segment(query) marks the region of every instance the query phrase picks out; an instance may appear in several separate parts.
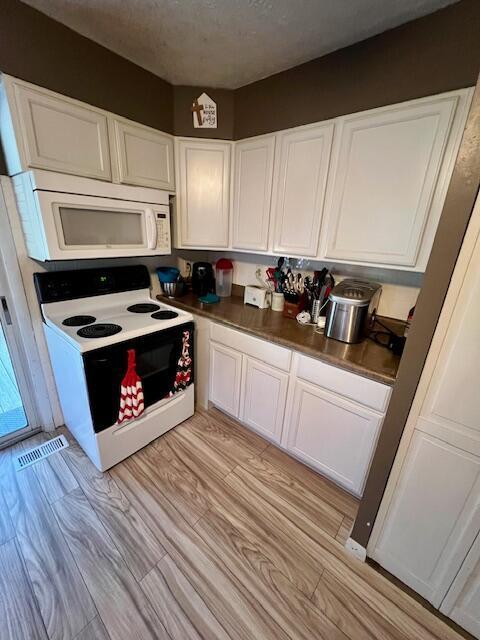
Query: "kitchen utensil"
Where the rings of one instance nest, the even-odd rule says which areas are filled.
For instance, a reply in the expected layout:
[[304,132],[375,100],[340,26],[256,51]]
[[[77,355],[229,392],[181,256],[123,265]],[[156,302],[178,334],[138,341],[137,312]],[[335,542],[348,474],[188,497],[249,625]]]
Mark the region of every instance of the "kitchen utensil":
[[272,311],[281,312],[282,312],[284,308],[285,300],[283,293],[277,292],[273,292],[272,295],[271,307]]
[[319,299],[314,299],[312,304],[311,311],[311,317],[312,323],[317,324],[320,313],[320,310],[321,302]]
[[171,298],[174,298],[177,287],[177,283],[175,282],[165,282],[161,284],[161,285],[164,295],[165,295]]
[[285,299],[284,307],[283,311],[283,315],[288,318],[295,319],[298,314],[304,309],[304,300],[303,298],[295,302]]
[[175,267],[158,267],[156,270],[159,280],[161,284],[166,283],[175,283],[180,273],[179,269]]

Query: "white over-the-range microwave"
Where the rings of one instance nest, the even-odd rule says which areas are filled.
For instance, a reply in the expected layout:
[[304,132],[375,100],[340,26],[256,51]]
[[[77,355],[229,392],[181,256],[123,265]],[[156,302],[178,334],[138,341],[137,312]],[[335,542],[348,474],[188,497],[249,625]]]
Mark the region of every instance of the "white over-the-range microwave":
[[169,197],[167,192],[155,189],[115,184],[41,170],[33,170],[13,176],[12,180],[29,256],[40,261],[94,258],[165,255],[171,253]]

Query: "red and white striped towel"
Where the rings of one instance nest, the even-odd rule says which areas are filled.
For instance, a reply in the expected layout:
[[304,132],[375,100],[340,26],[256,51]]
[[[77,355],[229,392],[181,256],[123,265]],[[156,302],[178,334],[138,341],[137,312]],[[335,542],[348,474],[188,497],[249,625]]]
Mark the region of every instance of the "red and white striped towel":
[[121,383],[120,394],[120,405],[118,419],[117,423],[120,424],[125,421],[136,418],[142,414],[145,408],[144,403],[144,398],[142,382],[136,371],[135,350],[131,348],[128,352],[128,366],[126,374]]

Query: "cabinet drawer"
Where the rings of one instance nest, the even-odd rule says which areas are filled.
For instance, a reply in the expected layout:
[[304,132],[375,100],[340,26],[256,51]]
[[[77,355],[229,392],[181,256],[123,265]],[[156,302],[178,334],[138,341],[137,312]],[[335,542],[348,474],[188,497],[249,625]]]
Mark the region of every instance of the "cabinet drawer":
[[386,411],[391,393],[391,387],[327,364],[310,357],[299,355],[297,376],[306,381],[322,387],[380,412]]
[[216,323],[212,323],[211,330],[211,340],[221,343],[273,366],[285,371],[290,371],[291,355],[291,351],[285,348],[267,342]]

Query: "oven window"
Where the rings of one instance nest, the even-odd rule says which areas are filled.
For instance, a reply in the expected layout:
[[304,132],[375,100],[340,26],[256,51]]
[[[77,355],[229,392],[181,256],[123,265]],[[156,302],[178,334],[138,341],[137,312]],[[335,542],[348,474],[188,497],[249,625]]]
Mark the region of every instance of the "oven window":
[[59,212],[65,246],[86,246],[95,245],[99,246],[132,245],[143,245],[143,213],[138,211],[79,208],[64,206],[59,206]]
[[172,358],[172,353],[174,345],[171,343],[136,353],[136,364],[137,374],[141,377],[145,385],[145,381],[148,377],[152,376],[165,374],[170,369]]

